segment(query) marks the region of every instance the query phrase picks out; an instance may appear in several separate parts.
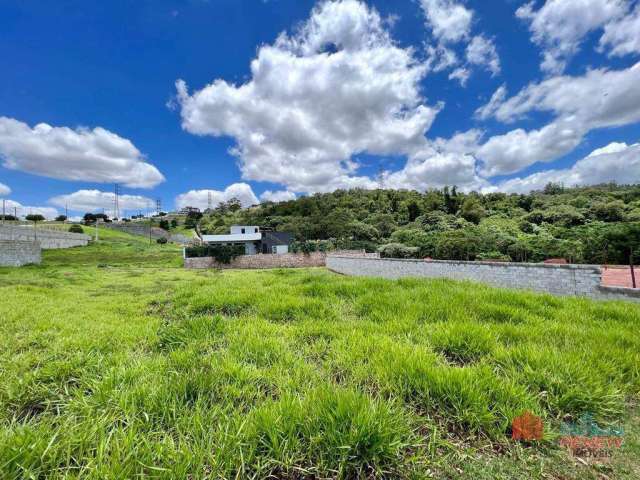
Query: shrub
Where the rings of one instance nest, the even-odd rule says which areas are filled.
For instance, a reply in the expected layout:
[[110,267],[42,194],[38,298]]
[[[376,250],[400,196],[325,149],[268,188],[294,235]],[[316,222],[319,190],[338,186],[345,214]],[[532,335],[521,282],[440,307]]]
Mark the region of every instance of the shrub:
[[85,232],[84,231],[81,225],[77,224],[74,224],[70,226],[68,230],[71,233],[77,233],[81,234]]
[[166,244],[168,242],[167,238],[163,237],[161,237],[156,240],[156,242],[159,244]]
[[379,248],[380,256],[383,258],[419,258],[419,248],[415,247],[409,247],[401,244],[395,243],[391,243],[382,246]]

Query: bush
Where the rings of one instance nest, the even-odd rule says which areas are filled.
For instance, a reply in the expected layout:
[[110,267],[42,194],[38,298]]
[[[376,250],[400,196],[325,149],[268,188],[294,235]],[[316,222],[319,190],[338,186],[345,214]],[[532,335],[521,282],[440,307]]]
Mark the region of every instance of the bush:
[[379,248],[380,256],[383,258],[419,258],[419,248],[415,247],[410,247],[397,243],[391,243],[382,246]]
[[84,232],[84,231],[81,225],[77,224],[74,224],[70,226],[68,230],[71,233],[76,233],[83,234]]
[[168,241],[167,238],[163,237],[161,237],[156,240],[156,242],[159,244],[167,244]]

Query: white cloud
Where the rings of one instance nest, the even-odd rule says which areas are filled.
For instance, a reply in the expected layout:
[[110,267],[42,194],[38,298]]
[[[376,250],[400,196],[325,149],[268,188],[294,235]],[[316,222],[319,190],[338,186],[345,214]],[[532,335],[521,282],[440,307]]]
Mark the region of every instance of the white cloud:
[[274,44],[261,46],[251,65],[251,80],[241,85],[234,85],[219,79],[200,90],[189,94],[186,84],[180,80],[177,85],[183,128],[192,134],[233,137],[238,144],[233,151],[239,158],[243,179],[281,183],[289,190],[311,192],[372,183],[370,179],[356,176],[359,165],[351,159],[355,154],[396,155],[407,154],[426,145],[425,134],[442,105],[427,106],[420,93],[420,84],[428,68],[416,60],[412,49],[399,47],[390,37],[377,11],[356,0],[323,2],[313,10],[310,19],[293,35],[282,33]]
[[604,51],[610,49],[608,52],[610,56],[621,56],[640,53],[640,4],[637,4],[634,10],[624,17],[613,21],[606,25],[602,36],[600,39],[600,50]]
[[246,183],[234,183],[222,191],[216,190],[194,190],[178,195],[175,200],[176,207],[180,209],[188,206],[200,208],[202,210],[208,208],[210,196],[213,209],[222,202],[226,202],[234,198],[238,199],[244,208],[253,205],[260,203],[258,199],[255,195],[250,185]]
[[541,8],[534,10],[534,2],[530,2],[520,7],[516,12],[516,16],[529,22],[529,27],[532,34],[532,40],[543,49],[543,61],[541,65],[542,70],[551,74],[557,74],[563,72],[567,63],[579,49],[580,43],[589,33],[624,15],[628,3],[624,0],[547,0]]
[[503,103],[505,99],[507,94],[507,90],[504,84],[497,89],[492,96],[487,104],[477,109],[474,115],[476,118],[484,120],[488,118],[493,115],[499,106]]
[[435,38],[444,43],[451,42],[458,42],[468,37],[470,32],[473,16],[473,11],[465,7],[461,4],[451,0],[421,0],[421,5],[425,15],[427,24],[432,31]]
[[468,69],[463,67],[459,67],[454,70],[450,73],[448,77],[450,80],[455,79],[459,81],[461,86],[465,87],[471,73]]
[[0,196],[5,196],[10,194],[11,192],[11,190],[7,185],[0,183]]
[[[23,218],[28,215],[33,214],[39,214],[45,217],[45,219],[50,220],[55,219],[59,214],[58,210],[50,207],[36,206],[25,206],[16,201],[8,199],[5,203],[6,215],[12,215],[17,214],[18,218]],[[1,204],[0,206],[0,214],[1,212]]]
[[470,130],[463,133],[459,133],[448,139],[438,138],[424,148],[412,155],[404,168],[397,172],[385,174],[384,182],[386,188],[409,188],[423,191],[429,188],[438,188],[448,185],[455,185],[464,191],[478,190],[488,185],[487,181],[479,177],[476,170],[476,160],[474,153],[481,135],[479,130]]
[[155,166],[147,163],[143,155],[130,141],[98,126],[92,130],[84,128],[53,127],[45,123],[41,123],[32,128],[25,123],[6,117],[0,117],[0,155],[6,168],[59,179],[98,182],[110,182],[119,183],[131,187],[150,188],[164,181],[164,177]]
[[451,49],[442,45],[435,46],[429,45],[426,48],[427,59],[426,64],[429,71],[438,72],[445,70],[453,66],[457,65],[459,61],[455,52]]
[[282,191],[271,191],[267,190],[260,195],[260,201],[280,202],[292,200],[296,199],[296,194],[292,192],[284,190]]
[[515,96],[505,100],[505,95],[502,91],[496,92],[488,104],[477,111],[482,118],[493,116],[504,122],[511,122],[533,111],[550,112],[557,118],[541,129],[529,131],[518,129],[491,138],[480,149],[478,154],[485,163],[483,174],[494,175],[513,173],[537,161],[552,161],[569,152],[579,144],[586,133],[594,129],[626,125],[640,121],[640,63],[627,69],[617,70],[598,69],[589,71],[583,76],[559,76],[550,78],[540,83],[530,84]]
[[508,180],[493,188],[501,191],[514,192],[525,192],[542,189],[549,182],[563,183],[568,186],[581,185],[588,185],[612,182],[624,184],[640,183],[640,143],[630,145],[614,142],[605,147],[595,150],[586,157],[578,161],[569,169],[548,170],[536,173],[523,178],[516,178]]
[[[111,217],[115,216],[115,194],[112,192],[107,192],[96,190],[87,190],[83,189],[69,194],[57,196],[50,199],[48,203],[63,208],[68,207],[70,210],[82,212],[98,212],[104,209],[105,213]],[[118,203],[120,216],[124,217],[127,210],[142,211],[151,208],[155,208],[155,201],[147,197],[135,195],[121,194],[118,197]]]
[[[426,20],[426,25],[430,30],[437,44],[436,46],[430,45],[426,46],[427,64],[430,71],[438,72],[453,67],[457,67],[447,78],[458,80],[464,88],[471,74],[471,66],[481,66],[495,75],[500,74],[500,62],[494,42],[483,35],[470,36],[474,12],[466,7],[461,3],[451,0],[421,0],[421,4]],[[456,44],[467,44],[465,55],[466,61],[462,66],[455,51],[452,47]]]
[[476,65],[482,66],[491,72],[494,76],[500,73],[501,70],[500,61],[493,41],[481,35],[476,35],[469,44],[466,51],[466,57],[469,63]]
[[554,122],[538,130],[526,131],[522,129],[515,129],[503,135],[492,136],[478,151],[478,155],[484,162],[483,175],[489,176],[514,173],[536,162],[549,162],[572,151],[581,141],[584,134],[582,127],[574,128],[574,123],[570,119],[560,122]]

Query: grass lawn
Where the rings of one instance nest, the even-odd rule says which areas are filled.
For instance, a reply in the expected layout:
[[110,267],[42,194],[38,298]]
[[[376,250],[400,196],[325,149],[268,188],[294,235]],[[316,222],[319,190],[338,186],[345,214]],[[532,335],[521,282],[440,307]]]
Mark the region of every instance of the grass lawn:
[[[323,269],[254,271],[184,271],[179,248],[103,229],[100,243],[81,248],[44,252],[44,265],[0,270],[0,478],[81,478],[104,479],[143,478],[354,478],[583,479],[640,477],[640,411],[636,405],[640,391],[640,306],[630,304],[598,302],[500,290],[469,283],[447,281],[358,279],[335,275]],[[625,446],[600,460],[571,456],[557,445],[560,423],[589,411],[601,425],[623,424]],[[546,439],[530,446],[510,441],[510,419],[528,409],[544,418]]]

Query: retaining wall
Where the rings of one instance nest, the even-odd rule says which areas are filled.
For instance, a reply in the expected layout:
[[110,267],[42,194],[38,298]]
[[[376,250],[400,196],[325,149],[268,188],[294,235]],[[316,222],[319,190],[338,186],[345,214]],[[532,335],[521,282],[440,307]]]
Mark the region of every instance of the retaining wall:
[[333,271],[347,275],[379,277],[393,279],[404,277],[446,278],[458,280],[468,280],[486,283],[498,287],[530,290],[560,295],[570,295],[583,296],[598,299],[614,299],[640,301],[640,291],[626,288],[601,286],[601,267],[592,265],[558,265],[502,262],[474,262],[458,261],[391,259],[380,259],[334,255],[329,255],[326,260],[327,267]]
[[41,247],[38,242],[24,241],[0,240],[0,266],[8,266],[17,267],[28,264],[37,264],[41,263]]
[[0,240],[20,241],[31,242],[35,241],[39,242],[42,249],[58,249],[69,248],[79,246],[86,246],[91,238],[89,235],[53,230],[48,230],[41,227],[21,226],[0,225]]

